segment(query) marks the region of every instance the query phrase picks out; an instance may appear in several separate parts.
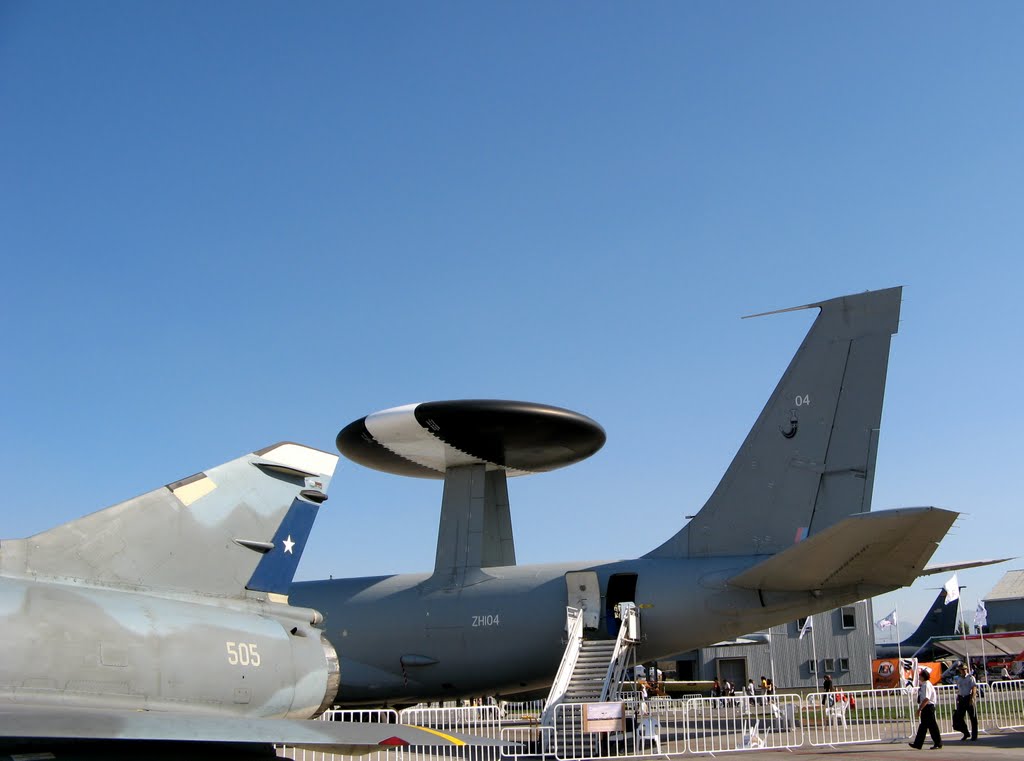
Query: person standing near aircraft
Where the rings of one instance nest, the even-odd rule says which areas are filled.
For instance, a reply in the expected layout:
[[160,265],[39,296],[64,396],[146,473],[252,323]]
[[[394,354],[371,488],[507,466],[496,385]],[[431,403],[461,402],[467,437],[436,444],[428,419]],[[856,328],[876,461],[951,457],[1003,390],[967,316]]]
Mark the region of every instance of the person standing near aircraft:
[[941,734],[935,716],[935,705],[937,698],[937,692],[930,680],[931,668],[925,667],[919,671],[918,709],[917,713],[920,718],[919,726],[914,741],[908,744],[915,749],[922,749],[926,733],[931,735],[932,743],[931,749],[938,749],[942,747]]
[[[969,673],[966,664],[961,664],[955,681],[957,688],[956,708],[952,724],[954,729],[962,732],[962,742],[969,738],[973,741],[978,740],[978,725],[975,707],[975,701],[978,690],[978,683],[975,677]],[[970,719],[971,730],[968,734],[966,718]]]

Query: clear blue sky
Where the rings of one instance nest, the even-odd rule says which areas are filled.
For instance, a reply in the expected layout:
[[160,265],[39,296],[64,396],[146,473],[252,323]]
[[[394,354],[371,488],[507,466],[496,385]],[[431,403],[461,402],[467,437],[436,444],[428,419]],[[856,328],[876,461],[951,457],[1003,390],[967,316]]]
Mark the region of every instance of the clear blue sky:
[[[1021,291],[1024,226],[1024,5],[1017,3],[548,3],[0,2],[0,312],[3,322],[3,536],[25,536],[286,438],[331,450],[338,429],[367,413],[408,402],[475,397],[523,399],[570,407],[603,423],[610,441],[595,457],[570,469],[514,480],[510,486],[519,562],[606,559],[643,554],[675,531],[708,497],[809,325],[809,312],[741,322],[739,316],[874,288],[905,284],[903,321],[893,345],[873,507],[937,505],[965,512],[934,558],[939,561],[1020,553]],[[441,483],[390,477],[343,462],[298,573],[303,578],[428,570],[433,562]],[[901,619],[920,617],[943,577],[875,601],[879,618],[899,600]],[[961,574],[969,609],[1016,562]]]

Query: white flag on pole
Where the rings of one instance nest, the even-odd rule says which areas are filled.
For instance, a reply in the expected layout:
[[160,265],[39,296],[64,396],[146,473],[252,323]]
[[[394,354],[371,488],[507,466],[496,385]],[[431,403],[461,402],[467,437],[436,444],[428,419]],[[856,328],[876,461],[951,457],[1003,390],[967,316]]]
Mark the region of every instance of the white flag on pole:
[[987,625],[987,610],[983,601],[979,601],[974,616],[974,625],[977,627],[983,627]]
[[896,626],[896,610],[894,609],[891,613],[877,622],[876,625],[881,629],[885,630]]
[[802,640],[805,634],[813,628],[812,617],[808,616],[800,630],[798,639]]
[[960,596],[957,575],[954,573],[950,580],[943,586],[946,593],[945,604],[949,604],[957,601]]

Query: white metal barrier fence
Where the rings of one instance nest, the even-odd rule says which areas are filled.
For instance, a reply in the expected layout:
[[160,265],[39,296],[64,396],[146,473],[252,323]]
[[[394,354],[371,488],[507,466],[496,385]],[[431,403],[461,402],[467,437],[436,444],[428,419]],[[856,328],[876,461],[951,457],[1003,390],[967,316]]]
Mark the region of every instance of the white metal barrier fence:
[[[685,712],[667,711],[652,712],[646,704],[638,701],[623,701],[624,713],[621,727],[609,732],[585,732],[584,710],[586,704],[562,703],[555,707],[551,732],[543,737],[542,756],[552,756],[559,761],[580,761],[584,759],[635,758],[659,755],[680,754],[685,751]],[[683,722],[677,720],[681,715]]]
[[[396,711],[388,709],[359,709],[355,710],[328,710],[317,719],[324,721],[342,721],[385,724],[399,724],[399,716]],[[350,757],[286,746],[277,746],[277,756],[298,761],[336,761]],[[399,761],[401,748],[393,748],[370,753],[359,758],[366,761]]]
[[689,753],[718,753],[748,750],[794,748],[802,745],[804,739],[800,697],[796,695],[776,695],[772,696],[738,696],[715,698],[697,698],[686,701],[687,706],[685,728],[687,736],[686,748]]
[[[410,708],[402,710],[399,714],[400,723],[428,728],[445,733],[453,733],[498,741],[501,737],[501,719],[499,706],[494,705],[490,706],[441,708]],[[430,758],[453,759],[462,759],[468,761],[497,761],[501,755],[501,746],[443,746],[426,749],[419,749],[420,754],[429,751]],[[416,752],[411,748],[407,748],[405,753]]]
[[804,707],[805,734],[809,745],[816,747],[863,743],[904,741],[916,731],[916,692],[895,688],[884,690],[835,691],[808,695]]
[[502,722],[539,721],[543,713],[546,701],[542,699],[516,702],[508,701],[503,701],[499,704],[501,711]]
[[980,702],[985,704],[984,709],[985,716],[997,729],[1010,729],[1024,727],[1024,680],[999,681],[991,684]]
[[[361,757],[371,761],[412,761],[413,757],[485,761],[538,759],[542,761],[574,761],[705,754],[800,747],[805,744],[816,747],[879,742],[904,742],[917,731],[916,690],[908,689],[840,691],[799,695],[711,698],[625,700],[624,731],[584,732],[582,705],[564,703],[556,708],[554,726],[541,726],[536,719],[540,706],[532,704],[475,707],[415,708],[402,711],[330,711],[321,718],[328,720],[410,724],[458,734],[501,740],[504,747],[470,747],[392,748]],[[984,684],[976,704],[980,730],[1024,728],[1024,679]],[[936,716],[943,734],[951,735],[956,689],[952,686],[937,687]],[[347,761],[348,757],[280,747],[277,754],[298,761]]]

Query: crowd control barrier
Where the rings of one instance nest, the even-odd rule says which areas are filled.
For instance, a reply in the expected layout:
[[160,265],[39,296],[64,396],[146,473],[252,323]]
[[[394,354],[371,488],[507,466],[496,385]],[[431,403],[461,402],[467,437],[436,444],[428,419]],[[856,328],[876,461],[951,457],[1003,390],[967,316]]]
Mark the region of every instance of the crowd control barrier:
[[[401,711],[329,711],[321,718],[329,720],[411,724],[441,731],[501,740],[501,746],[468,747],[395,748],[360,757],[369,761],[409,761],[433,758],[464,761],[589,761],[746,752],[765,749],[792,749],[806,745],[816,747],[877,743],[904,743],[917,732],[916,689],[835,691],[802,696],[792,694],[675,699],[661,698],[643,701],[630,694],[612,726],[588,724],[581,704],[563,703],[555,708],[553,726],[542,726],[536,718],[538,705],[428,708],[418,707]],[[983,684],[976,705],[980,732],[1024,728],[1024,679]],[[959,734],[951,728],[956,702],[956,686],[937,686],[936,716],[943,735]],[[278,754],[296,761],[348,761],[348,757],[279,747]]]

